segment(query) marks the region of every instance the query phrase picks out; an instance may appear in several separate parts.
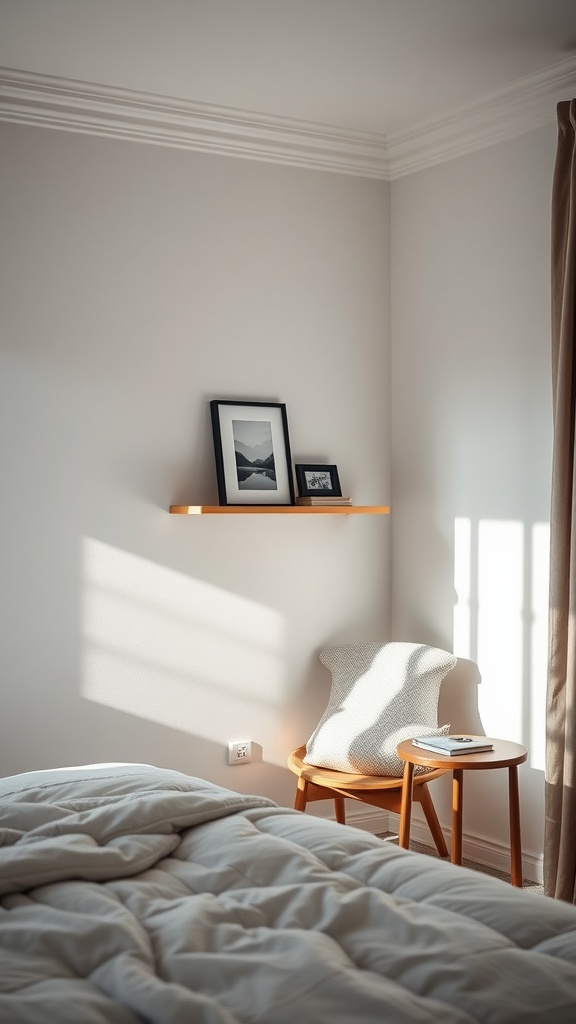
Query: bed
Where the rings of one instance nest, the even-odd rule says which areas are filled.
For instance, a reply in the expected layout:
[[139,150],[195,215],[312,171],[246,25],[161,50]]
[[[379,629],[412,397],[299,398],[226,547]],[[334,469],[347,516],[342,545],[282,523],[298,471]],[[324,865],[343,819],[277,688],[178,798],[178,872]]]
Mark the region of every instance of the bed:
[[493,1024],[573,1024],[576,1019],[576,908],[508,885],[504,882],[387,843],[356,829],[278,806],[265,797],[241,795],[180,773],[141,764],[87,766],[30,773],[0,780],[0,1021],[10,1024],[133,1024],[139,1022],[210,1024],[351,1024],[356,1021],[383,1024],[470,1024],[484,1021]]

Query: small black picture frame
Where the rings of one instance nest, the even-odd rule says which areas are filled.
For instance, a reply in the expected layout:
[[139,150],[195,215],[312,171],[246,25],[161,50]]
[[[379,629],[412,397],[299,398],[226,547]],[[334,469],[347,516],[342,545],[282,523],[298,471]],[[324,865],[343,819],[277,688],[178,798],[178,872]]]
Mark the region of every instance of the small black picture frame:
[[210,404],[219,499],[220,505],[295,505],[295,499],[286,408],[285,403],[269,403],[254,401],[213,400]]
[[299,497],[341,497],[342,493],[336,465],[310,464],[296,464],[295,468]]

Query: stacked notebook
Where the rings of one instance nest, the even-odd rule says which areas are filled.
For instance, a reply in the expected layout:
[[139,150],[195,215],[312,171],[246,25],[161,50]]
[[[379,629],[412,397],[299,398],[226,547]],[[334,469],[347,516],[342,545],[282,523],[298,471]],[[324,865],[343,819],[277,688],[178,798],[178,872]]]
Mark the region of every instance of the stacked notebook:
[[443,756],[452,756],[470,753],[475,753],[493,750],[493,743],[484,738],[461,736],[432,736],[430,737],[419,737],[412,740],[413,745],[435,752]]
[[352,497],[324,496],[314,496],[312,497],[297,497],[297,504],[303,506],[313,506],[317,507],[326,506],[333,506],[352,505]]

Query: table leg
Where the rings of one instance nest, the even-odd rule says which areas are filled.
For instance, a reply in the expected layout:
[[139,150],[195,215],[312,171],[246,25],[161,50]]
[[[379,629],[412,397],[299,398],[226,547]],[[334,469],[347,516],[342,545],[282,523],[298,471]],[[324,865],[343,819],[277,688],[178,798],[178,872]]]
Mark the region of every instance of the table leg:
[[409,843],[411,816],[413,781],[414,764],[406,760],[404,770],[401,803],[400,823],[399,832],[399,846],[405,849],[409,849]]
[[513,886],[522,887],[523,881],[520,818],[518,775],[517,765],[509,766],[509,803],[510,825],[511,871],[511,881]]
[[451,862],[455,864],[462,864],[462,819],[463,797],[463,769],[453,769],[452,797],[452,824],[451,847]]

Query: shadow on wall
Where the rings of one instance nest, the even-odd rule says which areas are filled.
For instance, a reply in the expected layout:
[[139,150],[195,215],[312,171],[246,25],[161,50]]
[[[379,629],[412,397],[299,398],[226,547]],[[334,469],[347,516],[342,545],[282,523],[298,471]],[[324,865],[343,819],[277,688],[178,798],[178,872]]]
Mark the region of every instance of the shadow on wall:
[[438,705],[438,721],[439,725],[449,724],[451,733],[457,733],[486,734],[480,715],[478,704],[478,690],[481,680],[479,669],[475,663],[466,659],[459,658],[455,668],[448,673],[442,682]]

